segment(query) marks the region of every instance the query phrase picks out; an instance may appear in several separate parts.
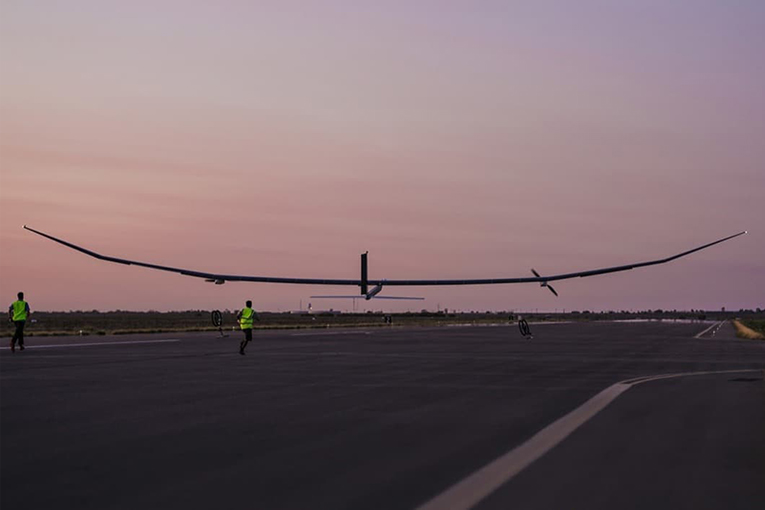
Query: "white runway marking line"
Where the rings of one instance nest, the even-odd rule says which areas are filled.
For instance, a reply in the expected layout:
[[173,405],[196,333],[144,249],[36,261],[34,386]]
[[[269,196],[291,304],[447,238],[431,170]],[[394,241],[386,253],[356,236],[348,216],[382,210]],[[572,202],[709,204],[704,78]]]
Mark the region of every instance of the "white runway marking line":
[[698,334],[693,337],[698,339],[700,338],[709,331],[716,326],[720,327],[724,322],[725,321],[721,321],[718,323],[714,323],[709,327],[704,330]]
[[65,344],[29,345],[31,346],[26,346],[26,349],[34,349],[57,348],[77,347],[113,345],[128,345],[143,344],[166,343],[180,342],[180,339],[163,339],[161,340],[129,341],[123,342],[97,342],[87,343]]
[[714,371],[668,374],[636,378],[616,383],[602,391],[576,409],[544,428],[525,442],[480,469],[417,508],[417,510],[466,510],[473,507],[549,451],[608,405],[625,391],[635,385],[651,381],[677,377],[748,372],[762,372],[761,368],[760,369]]

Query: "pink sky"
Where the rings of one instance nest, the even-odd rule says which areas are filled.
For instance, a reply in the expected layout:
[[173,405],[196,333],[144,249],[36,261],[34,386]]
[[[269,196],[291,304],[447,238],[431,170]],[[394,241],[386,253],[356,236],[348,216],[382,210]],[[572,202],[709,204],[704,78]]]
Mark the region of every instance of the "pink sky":
[[[258,309],[291,310],[316,293],[346,293],[349,289],[236,283],[214,286],[192,278],[99,262],[23,231],[24,224],[107,254],[199,270],[258,275],[357,278],[359,252],[370,250],[370,276],[389,279],[527,276],[531,267],[547,273],[588,269],[666,256],[747,229],[751,234],[664,266],[558,283],[559,298],[533,285],[392,290],[428,298],[420,304],[372,302],[372,309],[610,309],[765,308],[765,94],[765,6],[760,2],[687,2],[530,2],[508,6],[503,2],[182,2],[2,2],[0,8],[0,294],[10,303],[21,289],[36,310],[236,308],[249,297]],[[350,308],[350,302],[314,302],[314,308]]]

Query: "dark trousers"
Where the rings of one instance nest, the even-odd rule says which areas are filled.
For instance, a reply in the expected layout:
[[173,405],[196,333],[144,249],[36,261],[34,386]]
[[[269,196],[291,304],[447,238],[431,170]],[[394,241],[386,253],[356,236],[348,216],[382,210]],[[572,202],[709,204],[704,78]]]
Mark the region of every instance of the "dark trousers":
[[240,348],[239,353],[243,355],[246,347],[248,343],[252,340],[252,328],[243,329],[243,330],[245,338],[240,344]]
[[24,346],[24,335],[23,331],[25,326],[25,321],[23,320],[21,321],[14,321],[15,327],[16,327],[15,332],[12,339],[12,345],[15,345],[18,339],[19,346]]

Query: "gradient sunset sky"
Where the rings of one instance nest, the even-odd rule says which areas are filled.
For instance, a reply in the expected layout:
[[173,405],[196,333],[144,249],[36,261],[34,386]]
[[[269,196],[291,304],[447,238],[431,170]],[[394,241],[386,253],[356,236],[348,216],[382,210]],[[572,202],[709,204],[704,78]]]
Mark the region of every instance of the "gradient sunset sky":
[[[568,310],[765,308],[765,2],[700,0],[472,2],[434,1],[254,1],[4,1],[0,7],[0,296],[9,304],[22,289],[34,310],[166,310],[238,308],[249,297],[260,310],[289,310],[308,305],[310,294],[347,293],[350,289],[238,283],[216,286],[188,277],[97,261],[22,230],[24,224],[105,254],[205,271],[270,276],[357,278],[360,252],[370,250],[370,276],[381,278],[455,278],[528,276],[531,266],[544,274],[622,264],[667,256],[746,229],[750,234],[666,265],[558,283],[559,298],[535,285],[388,289],[388,293],[425,296],[424,303],[365,303],[360,309]],[[314,308],[350,308],[350,302],[313,301]]]

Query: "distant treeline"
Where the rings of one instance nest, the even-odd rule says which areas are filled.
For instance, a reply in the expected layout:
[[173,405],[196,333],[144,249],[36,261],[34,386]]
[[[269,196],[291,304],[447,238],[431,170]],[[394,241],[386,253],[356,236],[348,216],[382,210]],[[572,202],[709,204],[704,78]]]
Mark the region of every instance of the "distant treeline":
[[[428,311],[386,314],[378,312],[356,313],[343,313],[331,311],[311,313],[283,313],[263,312],[259,314],[260,321],[255,323],[255,328],[303,328],[326,327],[381,326],[387,325],[385,318],[390,316],[392,325],[433,326],[445,324],[480,324],[501,323],[518,320],[520,316],[529,321],[543,321],[580,320],[584,321],[645,319],[684,320],[720,320],[738,318],[754,329],[761,331],[765,320],[765,312],[759,309],[732,311],[677,311],[651,310],[635,312],[623,311],[600,312],[574,311],[564,313],[470,312],[453,313]],[[25,332],[29,335],[94,335],[189,331],[213,331],[218,329],[212,324],[211,311],[199,310],[170,312],[94,311],[47,312],[34,312],[30,318]],[[223,328],[229,330],[237,327],[235,312],[226,309],[222,314]]]
[[765,319],[749,318],[743,318],[743,324],[755,331],[761,333],[759,334],[765,335]]

